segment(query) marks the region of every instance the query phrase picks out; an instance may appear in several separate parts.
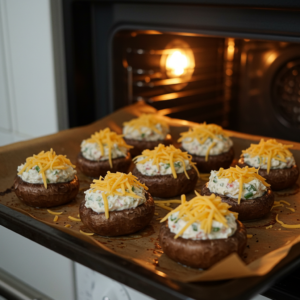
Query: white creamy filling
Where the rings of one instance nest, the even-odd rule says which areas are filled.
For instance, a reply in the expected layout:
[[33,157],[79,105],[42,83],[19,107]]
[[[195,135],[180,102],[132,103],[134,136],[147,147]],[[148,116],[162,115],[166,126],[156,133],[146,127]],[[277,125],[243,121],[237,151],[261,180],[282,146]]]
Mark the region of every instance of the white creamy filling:
[[[256,168],[260,167],[262,169],[267,169],[268,158],[263,159],[259,156],[250,157],[250,155],[246,153],[243,154],[244,160],[244,162],[249,165]],[[271,159],[271,169],[278,169],[289,168],[296,164],[293,156],[289,156],[291,157],[285,157],[286,161],[286,162],[281,161],[274,158]]]
[[[84,157],[85,158],[89,160],[96,161],[101,161],[108,160],[109,158],[109,149],[105,143],[103,146],[104,150],[104,154],[102,153],[98,144],[96,143],[88,143],[84,140],[81,144],[81,152]],[[127,153],[127,149],[125,147],[119,146],[116,143],[112,145],[111,152],[111,157],[112,159],[120,157],[126,157]]]
[[[142,164],[138,163],[140,161],[144,159],[146,157],[139,157],[137,161],[136,166],[139,172],[143,174],[144,175],[150,176],[161,175],[166,175],[173,174],[170,165],[170,163],[164,163],[160,162],[158,166],[155,164],[153,164],[153,159],[151,159],[146,162]],[[185,172],[184,171],[183,162],[177,161],[174,164],[175,171],[177,174]],[[186,170],[192,169],[189,160],[184,160]]]
[[218,155],[229,151],[233,144],[232,140],[228,137],[226,137],[222,135],[217,135],[218,139],[207,138],[205,142],[201,145],[197,139],[192,139],[188,137],[182,140],[182,147],[191,154],[197,155],[200,156],[206,156],[208,150],[210,146],[214,143],[216,144],[209,150],[209,155]]
[[[140,198],[134,198],[130,196],[111,195],[107,196],[109,211],[119,211],[127,209],[134,208],[146,202],[146,197],[144,188],[137,186],[132,186],[132,192],[137,195],[142,197]],[[85,192],[85,207],[89,208],[98,213],[105,212],[104,203],[102,194],[107,192],[97,190],[90,189]],[[117,189],[118,192],[121,192],[121,189]],[[125,191],[129,192],[128,189]]]
[[162,133],[158,133],[154,131],[150,128],[145,126],[141,126],[138,130],[131,126],[127,125],[123,128],[123,133],[125,138],[143,141],[143,140],[148,141],[154,141],[163,140],[165,139],[167,134],[168,134],[168,129],[165,127],[161,126],[161,124],[156,124],[155,127]]
[[[229,197],[234,198],[238,198],[239,194],[240,184],[238,180],[236,180],[230,183],[228,178],[220,178],[216,175],[219,171],[212,171],[209,180],[208,187],[211,193],[215,193]],[[248,183],[244,183],[241,198],[246,199],[252,199],[260,197],[267,191],[267,187],[258,179],[254,179]]]
[[[77,172],[76,171],[73,167],[69,166],[66,170],[56,169],[51,170],[49,169],[45,171],[45,175],[47,183],[55,183],[68,182],[73,180],[74,176]],[[30,183],[39,184],[44,184],[43,179],[41,173],[39,173],[39,167],[35,165],[32,169],[27,169],[21,174],[17,176],[21,177],[23,181]],[[18,166],[17,171],[20,172],[24,166],[24,164]]]
[[[196,240],[219,239],[224,239],[234,234],[237,229],[237,225],[236,220],[233,214],[230,214],[225,217],[227,221],[228,227],[225,226],[221,223],[213,220],[212,225],[212,229],[210,233],[206,234],[201,228],[201,222],[195,222],[188,227],[181,235],[182,238]],[[182,219],[183,218],[178,219],[179,212],[176,212],[168,217],[168,226],[171,232],[175,234],[179,233],[182,229],[188,222]]]

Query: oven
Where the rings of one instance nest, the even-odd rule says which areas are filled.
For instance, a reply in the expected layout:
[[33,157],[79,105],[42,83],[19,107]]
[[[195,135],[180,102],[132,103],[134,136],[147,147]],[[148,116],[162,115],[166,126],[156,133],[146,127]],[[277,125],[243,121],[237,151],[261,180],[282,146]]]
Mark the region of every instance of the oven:
[[208,5],[205,1],[162,1],[155,3],[148,1],[66,1],[64,9],[68,92],[69,127],[87,124],[131,103],[143,101],[157,109],[159,114],[197,122],[217,123],[228,129],[247,133],[291,140],[300,141],[300,73],[299,14],[297,5],[289,2],[273,1],[271,5],[266,1],[210,1]]
[[[300,142],[300,3],[293,1],[264,0],[256,1],[214,0],[210,1],[200,0],[179,1],[175,0],[153,1],[77,1],[67,0],[63,2],[64,17],[65,53],[67,76],[69,126],[73,127],[88,124],[126,105],[141,101],[153,106],[162,115],[197,122],[204,122],[220,124],[226,129]],[[275,299],[286,297],[293,300],[300,296],[296,289],[299,271],[295,271],[291,276],[275,285],[266,294]]]

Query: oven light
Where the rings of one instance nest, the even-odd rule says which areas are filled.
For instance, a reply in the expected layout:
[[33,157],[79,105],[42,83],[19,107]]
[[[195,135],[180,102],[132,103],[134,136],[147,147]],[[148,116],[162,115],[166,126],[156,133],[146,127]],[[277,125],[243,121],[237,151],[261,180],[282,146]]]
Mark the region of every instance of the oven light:
[[195,59],[193,51],[188,44],[184,41],[180,39],[176,39],[167,44],[162,53],[160,63],[163,76],[168,81],[165,81],[169,90],[173,90],[178,91],[182,89],[188,85],[193,75],[195,68]]
[[187,56],[179,50],[175,49],[174,50],[171,54],[169,54],[166,60],[166,65],[167,73],[168,73],[172,76],[179,76],[184,75],[185,72],[186,74],[186,70],[189,66],[189,60]]

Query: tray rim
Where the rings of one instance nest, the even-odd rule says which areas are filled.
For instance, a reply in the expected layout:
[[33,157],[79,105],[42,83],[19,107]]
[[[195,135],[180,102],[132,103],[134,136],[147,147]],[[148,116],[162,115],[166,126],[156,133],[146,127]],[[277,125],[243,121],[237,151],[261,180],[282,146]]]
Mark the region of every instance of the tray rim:
[[[0,225],[5,227],[35,242],[72,260],[124,284],[145,294],[156,299],[168,299],[170,296],[173,299],[186,299],[186,297],[194,299],[208,299],[213,296],[217,296],[221,300],[229,300],[248,299],[264,291],[269,287],[277,280],[293,270],[300,265],[300,255],[284,263],[289,257],[291,252],[272,270],[264,276],[247,277],[239,279],[235,279],[224,281],[213,282],[213,292],[206,286],[207,282],[202,282],[203,287],[197,286],[197,283],[184,283],[160,276],[149,270],[135,263],[68,234],[10,208],[0,203]],[[231,293],[220,293],[226,284],[229,283],[235,287],[239,287],[245,279],[248,283],[248,287],[235,293],[231,287]],[[300,250],[300,244],[293,245],[293,247],[298,245]]]

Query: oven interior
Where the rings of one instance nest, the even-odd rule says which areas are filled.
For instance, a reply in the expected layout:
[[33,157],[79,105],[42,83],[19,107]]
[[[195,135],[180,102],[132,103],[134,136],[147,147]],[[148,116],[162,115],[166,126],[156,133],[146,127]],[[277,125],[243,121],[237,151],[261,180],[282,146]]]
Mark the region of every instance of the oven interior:
[[283,42],[264,40],[216,37],[187,33],[179,33],[150,30],[120,30],[114,34],[112,41],[112,96],[115,109],[119,107],[139,101],[143,101],[157,109],[159,114],[171,117],[197,122],[215,123],[232,130],[278,138],[300,141],[300,45],[296,43]]

